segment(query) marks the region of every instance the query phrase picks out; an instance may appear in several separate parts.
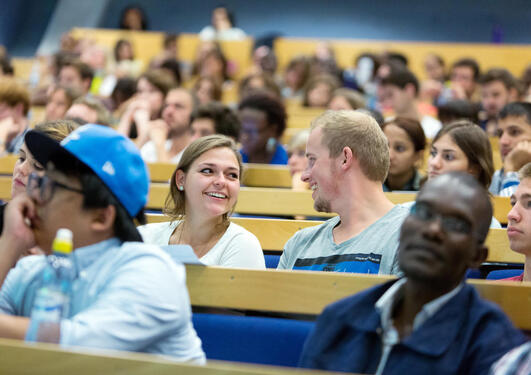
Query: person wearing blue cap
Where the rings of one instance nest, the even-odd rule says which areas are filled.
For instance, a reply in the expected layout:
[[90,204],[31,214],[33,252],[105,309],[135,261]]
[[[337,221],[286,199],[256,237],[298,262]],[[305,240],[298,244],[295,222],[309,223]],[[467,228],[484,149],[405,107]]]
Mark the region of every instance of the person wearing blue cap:
[[131,141],[108,127],[90,124],[80,127],[59,143],[38,132],[28,132],[25,139],[26,145],[37,161],[47,168],[43,177],[33,173],[29,178],[26,194],[20,194],[8,204],[4,229],[0,241],[0,337],[23,339],[29,326],[32,307],[46,261],[45,256],[30,256],[17,261],[27,248],[37,245],[48,255],[52,249],[52,242],[59,228],[69,228],[73,233],[73,258],[76,270],[76,277],[73,282],[69,313],[45,340],[63,345],[145,352],[170,356],[178,360],[202,363],[206,360],[201,345],[191,323],[191,311],[189,297],[186,289],[184,267],[174,263],[169,256],[156,246],[143,244],[133,221],[145,222],[143,208],[147,200],[149,181],[147,169],[138,150]]

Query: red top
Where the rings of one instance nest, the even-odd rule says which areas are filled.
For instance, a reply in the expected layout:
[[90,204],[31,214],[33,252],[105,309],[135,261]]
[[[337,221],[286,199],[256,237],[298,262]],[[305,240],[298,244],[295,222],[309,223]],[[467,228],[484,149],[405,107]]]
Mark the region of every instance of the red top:
[[521,281],[519,282],[523,281],[523,272],[521,275],[508,278],[502,279],[500,280],[505,281]]

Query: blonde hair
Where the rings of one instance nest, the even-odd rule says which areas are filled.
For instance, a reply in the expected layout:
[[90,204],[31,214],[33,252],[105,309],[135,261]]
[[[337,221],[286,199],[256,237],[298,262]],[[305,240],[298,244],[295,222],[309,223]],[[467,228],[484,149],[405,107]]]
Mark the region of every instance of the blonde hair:
[[304,150],[306,147],[308,139],[310,134],[310,130],[309,129],[305,129],[296,133],[291,139],[288,145],[287,146],[287,151],[292,153],[299,150]]
[[25,117],[29,111],[30,105],[30,93],[24,86],[17,82],[14,78],[6,77],[0,77],[0,103],[6,103],[9,107],[13,107],[20,103],[23,105],[23,113]]
[[73,105],[76,104],[84,105],[96,112],[97,116],[97,124],[107,126],[111,126],[113,121],[110,113],[105,107],[98,99],[88,96],[84,96],[76,99],[73,103]]
[[[181,220],[186,216],[185,207],[185,196],[186,192],[178,189],[176,181],[177,170],[180,170],[185,173],[187,173],[194,161],[200,157],[204,153],[217,148],[229,148],[234,154],[238,162],[240,172],[239,175],[240,182],[242,177],[242,172],[243,166],[241,156],[234,141],[230,138],[222,135],[210,135],[198,139],[191,143],[185,150],[175,171],[173,172],[170,183],[170,192],[166,198],[165,205],[163,212],[174,220]],[[230,212],[223,215],[223,222],[227,224]]]
[[67,136],[74,130],[79,126],[75,121],[69,120],[57,120],[55,121],[49,121],[40,123],[34,126],[34,130],[45,134],[51,138],[58,142],[62,141]]
[[526,164],[518,171],[518,176],[520,181],[526,178],[531,178],[531,162]]
[[331,158],[339,157],[345,147],[349,147],[356,158],[364,175],[370,180],[375,181],[385,181],[389,168],[390,160],[388,144],[385,135],[374,118],[361,112],[350,110],[343,110],[339,111],[327,111],[312,121],[311,126],[312,131],[318,128],[322,129],[322,138],[321,143],[328,148]]

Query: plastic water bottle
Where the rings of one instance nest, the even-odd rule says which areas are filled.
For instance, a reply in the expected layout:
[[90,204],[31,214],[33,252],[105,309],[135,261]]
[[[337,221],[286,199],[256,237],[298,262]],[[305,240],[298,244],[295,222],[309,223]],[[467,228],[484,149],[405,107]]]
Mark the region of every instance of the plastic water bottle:
[[72,233],[69,229],[59,229],[52,246],[53,253],[47,257],[47,264],[43,272],[42,281],[39,289],[37,290],[32,311],[30,324],[26,334],[26,341],[53,342],[58,343],[60,330],[60,322],[62,318],[68,316],[71,288],[75,273],[73,264],[71,258],[71,253],[73,248]]

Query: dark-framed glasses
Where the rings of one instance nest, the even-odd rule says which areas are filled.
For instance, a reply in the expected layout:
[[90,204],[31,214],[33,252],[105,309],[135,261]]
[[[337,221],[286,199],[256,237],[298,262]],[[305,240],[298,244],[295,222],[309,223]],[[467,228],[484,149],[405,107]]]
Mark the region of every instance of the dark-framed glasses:
[[429,204],[422,202],[415,202],[411,208],[411,215],[420,220],[427,222],[431,222],[434,220],[440,220],[443,230],[448,233],[449,232],[465,234],[470,234],[472,231],[472,224],[467,220],[458,216],[452,215],[448,215],[437,212],[434,207]]
[[55,192],[56,187],[81,194],[83,194],[82,189],[71,187],[56,181],[50,178],[46,175],[40,176],[37,173],[33,172],[29,175],[27,186],[26,184],[26,190],[27,194],[37,200],[41,204],[45,204],[51,200]]

